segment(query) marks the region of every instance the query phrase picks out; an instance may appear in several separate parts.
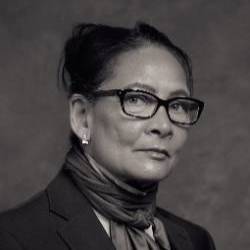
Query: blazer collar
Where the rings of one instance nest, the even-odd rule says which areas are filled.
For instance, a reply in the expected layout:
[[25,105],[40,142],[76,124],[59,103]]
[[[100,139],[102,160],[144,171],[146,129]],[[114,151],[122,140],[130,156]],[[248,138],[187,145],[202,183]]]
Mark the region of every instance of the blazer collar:
[[[64,242],[73,250],[82,250],[83,248],[91,250],[115,250],[111,240],[110,239],[94,213],[89,203],[67,175],[62,170],[52,183],[48,186],[47,191],[49,202],[49,209],[51,213],[55,215],[55,223],[57,228],[57,232]],[[171,245],[177,250],[194,250],[193,246],[188,234],[185,229],[171,219],[168,213],[164,213],[164,216],[159,209],[156,215],[163,223]]]
[[54,220],[57,228],[57,232],[63,241],[73,250],[80,250],[84,249],[95,250],[99,249],[108,250],[115,250],[114,246],[94,213],[88,202],[76,187],[67,175],[62,171],[50,185],[48,186],[47,193],[49,201],[49,209],[51,213],[55,215]]
[[163,223],[170,242],[170,245],[176,250],[192,250],[195,248],[194,247],[188,233],[187,232],[184,228],[177,223],[172,220],[174,219],[171,219],[169,213],[165,211],[164,210],[164,215],[161,214],[163,213],[159,211],[162,209],[158,209],[156,215]]

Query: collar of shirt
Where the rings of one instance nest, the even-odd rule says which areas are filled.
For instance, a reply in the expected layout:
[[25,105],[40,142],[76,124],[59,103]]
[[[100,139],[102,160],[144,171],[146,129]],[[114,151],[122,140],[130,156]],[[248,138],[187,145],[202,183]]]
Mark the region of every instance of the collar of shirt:
[[[104,229],[110,238],[110,224],[109,220],[97,211],[94,208],[94,211],[97,217]],[[152,227],[152,225],[150,225],[146,230],[145,228],[145,232],[154,240],[155,240],[154,237]]]

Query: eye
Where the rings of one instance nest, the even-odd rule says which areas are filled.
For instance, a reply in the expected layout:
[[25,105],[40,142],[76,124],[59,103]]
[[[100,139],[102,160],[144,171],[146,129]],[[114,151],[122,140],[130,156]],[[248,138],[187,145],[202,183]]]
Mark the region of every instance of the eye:
[[145,100],[144,96],[136,95],[132,95],[134,96],[129,96],[129,99],[128,97],[127,102],[131,103],[132,104],[137,104],[141,102],[143,102],[144,104]]
[[178,103],[174,103],[170,105],[171,109],[177,110],[182,106]]
[[130,96],[125,100],[129,103],[135,104],[138,103],[141,99],[143,101],[139,96],[133,95],[135,96]]
[[169,105],[169,107],[172,111],[179,112],[186,112],[186,110],[184,106],[185,106],[184,103],[183,103],[176,101],[172,103]]
[[153,98],[149,95],[142,93],[127,93],[124,100],[127,104],[134,105],[147,105],[151,104],[155,102],[154,98]]

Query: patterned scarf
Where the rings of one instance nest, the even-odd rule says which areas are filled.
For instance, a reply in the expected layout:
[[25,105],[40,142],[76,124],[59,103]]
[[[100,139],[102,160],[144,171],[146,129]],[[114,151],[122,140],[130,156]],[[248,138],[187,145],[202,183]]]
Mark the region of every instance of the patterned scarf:
[[[147,189],[141,190],[135,188],[125,183],[118,179],[104,168],[98,164],[91,158],[83,153],[80,148],[74,147],[67,153],[65,164],[65,169],[69,174],[75,183],[88,200],[94,209],[96,210],[105,217],[110,220],[110,236],[114,245],[117,250],[157,250],[161,249],[166,250],[170,250],[168,239],[162,223],[158,218],[154,217],[155,209],[156,196],[158,185],[155,185]],[[155,240],[152,239],[144,230],[150,226],[152,225]]]

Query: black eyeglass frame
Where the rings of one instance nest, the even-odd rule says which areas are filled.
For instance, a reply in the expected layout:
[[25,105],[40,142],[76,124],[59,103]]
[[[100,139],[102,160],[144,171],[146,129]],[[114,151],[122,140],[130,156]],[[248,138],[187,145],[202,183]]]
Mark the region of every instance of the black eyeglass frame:
[[[149,92],[143,90],[135,89],[112,89],[108,90],[98,90],[92,93],[92,96],[96,98],[97,97],[113,96],[117,95],[119,97],[122,110],[126,115],[137,118],[142,119],[149,119],[153,117],[157,112],[159,108],[159,107],[164,106],[169,119],[169,120],[175,124],[180,125],[189,126],[193,125],[198,121],[201,114],[204,108],[204,102],[200,100],[190,97],[175,97],[165,100],[164,100],[153,94]],[[157,105],[155,109],[151,115],[146,117],[143,117],[131,114],[126,112],[124,105],[124,96],[129,92],[137,92],[142,93],[153,96],[157,101]],[[172,102],[177,100],[189,100],[196,103],[199,107],[197,116],[196,120],[190,123],[185,123],[174,121],[171,117],[169,113],[168,107],[170,102]]]

